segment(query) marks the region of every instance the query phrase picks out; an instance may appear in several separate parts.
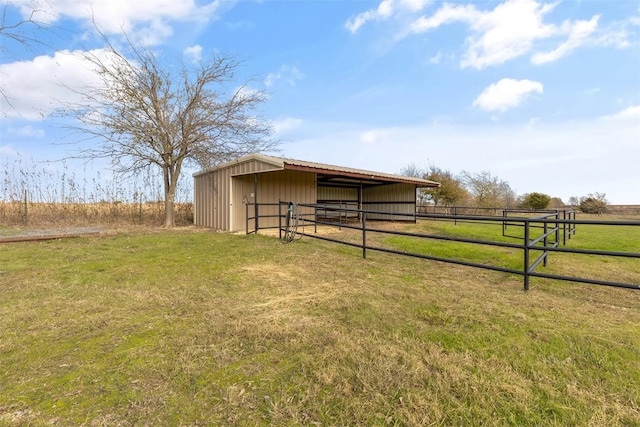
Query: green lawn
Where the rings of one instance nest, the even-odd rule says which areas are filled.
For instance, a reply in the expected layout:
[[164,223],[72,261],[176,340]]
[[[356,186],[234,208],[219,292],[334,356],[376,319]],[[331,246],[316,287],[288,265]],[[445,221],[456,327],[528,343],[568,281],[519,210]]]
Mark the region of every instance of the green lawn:
[[[523,250],[511,248],[402,236],[392,236],[380,233],[369,233],[374,236],[374,241],[377,246],[419,254],[440,257],[523,271],[524,265]],[[636,258],[610,257],[552,252],[548,256],[548,264],[546,268],[541,265],[537,268],[536,272],[566,276],[613,281],[640,285],[640,261]],[[564,246],[562,234],[558,235],[559,246],[575,249],[585,249],[640,253],[640,226],[618,226],[614,227],[603,225],[577,224],[576,235],[567,238]],[[407,227],[408,231],[421,234],[472,239],[483,241],[522,244],[523,227],[508,226],[507,236],[502,236],[502,225],[499,221],[494,223],[448,222],[426,220]],[[543,233],[542,229],[531,228],[530,239],[535,239]],[[530,254],[530,265],[543,252],[532,250]],[[555,241],[553,234],[549,239],[549,245]]]
[[[535,279],[529,292],[522,291],[522,277],[373,252],[365,260],[357,249],[307,238],[285,245],[270,236],[239,236],[191,229],[0,245],[0,425],[532,425],[573,425],[640,426],[640,292]],[[571,245],[593,245],[586,230],[580,230]],[[555,255],[548,269],[579,268],[591,260],[565,267]],[[629,268],[630,277],[637,277],[639,269]]]

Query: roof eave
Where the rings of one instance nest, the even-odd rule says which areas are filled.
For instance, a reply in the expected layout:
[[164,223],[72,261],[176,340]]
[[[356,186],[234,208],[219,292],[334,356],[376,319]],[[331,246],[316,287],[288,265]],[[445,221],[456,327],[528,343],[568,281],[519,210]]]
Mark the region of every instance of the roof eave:
[[234,160],[210,167],[192,174],[194,178],[211,172],[229,167],[235,165],[247,162],[254,160],[260,161],[282,169],[284,168],[284,161],[279,161],[277,157],[263,155],[258,153],[253,153],[248,155],[243,156]]
[[393,176],[381,175],[374,172],[369,173],[365,172],[346,171],[342,170],[320,168],[311,166],[290,163],[284,160],[284,170],[291,170],[316,173],[324,173],[330,175],[367,180],[372,180],[391,183],[401,183],[412,184],[422,188],[423,187],[438,187],[441,185],[437,182],[416,178],[407,178],[400,176]]

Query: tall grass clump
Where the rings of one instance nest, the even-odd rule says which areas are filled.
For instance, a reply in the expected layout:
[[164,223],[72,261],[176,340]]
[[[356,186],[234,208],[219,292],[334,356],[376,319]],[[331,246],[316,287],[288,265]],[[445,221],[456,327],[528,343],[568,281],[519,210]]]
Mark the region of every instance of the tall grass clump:
[[[156,225],[162,223],[164,216],[163,193],[161,187],[161,177],[152,173],[140,174],[130,177],[105,177],[99,171],[94,174],[86,168],[81,171],[71,170],[65,162],[55,163],[37,163],[33,161],[26,162],[19,157],[3,171],[0,193],[0,225],[12,226],[113,225],[123,224],[142,225]],[[191,183],[185,175],[179,185],[180,190],[176,197],[176,215],[177,223],[183,225],[192,223]]]

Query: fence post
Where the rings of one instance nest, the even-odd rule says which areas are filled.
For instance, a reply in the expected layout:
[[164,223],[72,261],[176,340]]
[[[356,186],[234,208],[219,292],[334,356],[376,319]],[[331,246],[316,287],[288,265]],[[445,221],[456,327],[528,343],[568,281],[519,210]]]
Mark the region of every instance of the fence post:
[[454,211],[454,225],[457,225],[457,207],[455,206],[453,207]]
[[279,235],[279,239],[282,240],[282,219],[281,208],[282,202],[280,198],[278,201],[278,223]]
[[544,229],[544,234],[543,245],[545,249],[544,252],[543,266],[546,267],[547,265],[548,252],[546,250],[548,242],[548,236],[547,238],[548,228],[548,222],[546,222],[547,218],[545,218],[544,226],[543,231]]
[[502,227],[502,233],[503,237],[505,236],[507,227],[506,220],[507,214],[506,210],[503,210],[502,214],[503,218]]
[[529,231],[529,221],[525,219],[524,222],[524,290],[527,291],[529,290]]
[[139,224],[142,225],[142,194],[140,194],[139,201]]
[[24,221],[24,225],[27,226],[28,224],[28,195],[26,187],[24,190],[24,217],[23,215]]
[[255,234],[257,234],[259,225],[259,218],[258,220],[259,212],[259,208],[257,200],[257,196],[254,205],[254,230]]
[[362,212],[362,231],[363,251],[363,258],[366,259],[366,212]]
[[249,202],[245,203],[245,229],[247,236],[249,233],[248,225],[249,221],[249,216],[248,218],[249,212]]
[[560,219],[559,215],[559,211],[556,211],[556,215],[555,232],[555,246],[558,247],[559,245],[559,225],[557,221]]

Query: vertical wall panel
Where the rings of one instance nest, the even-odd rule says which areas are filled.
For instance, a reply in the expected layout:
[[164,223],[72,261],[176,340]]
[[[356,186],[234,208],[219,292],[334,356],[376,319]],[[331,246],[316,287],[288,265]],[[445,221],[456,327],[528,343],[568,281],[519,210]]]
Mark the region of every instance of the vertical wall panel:
[[[241,221],[240,227],[244,230],[244,206],[242,202],[242,195],[245,188],[232,189],[232,176],[255,172],[259,172],[278,169],[278,167],[271,164],[252,159],[248,161],[234,164],[224,168],[210,171],[194,177],[194,224],[200,226],[227,231],[231,229],[231,215],[242,211],[242,216],[234,217],[234,222]],[[233,190],[240,192],[238,201]],[[254,175],[250,174],[251,182]],[[233,228],[239,228],[236,223]],[[243,185],[247,184],[243,180]]]
[[[316,175],[313,173],[293,171],[278,171],[258,174],[258,186],[257,197],[258,203],[272,203],[277,204],[279,200],[285,202],[294,202],[298,204],[312,204],[316,203]],[[260,227],[274,227],[278,225],[278,217],[261,219]],[[278,206],[263,207],[260,211],[260,215],[278,215]],[[312,208],[300,208],[300,214],[314,213]]]
[[[414,215],[415,211],[415,185],[411,184],[398,183],[386,185],[366,188],[363,191],[363,209],[393,213],[402,213]],[[395,220],[412,220],[412,217],[404,216],[382,215],[370,214],[366,217],[370,219]],[[411,202],[394,204],[389,202]],[[386,202],[388,203],[374,203],[376,202]]]
[[318,186],[318,201],[333,201],[354,202],[358,202],[358,188],[336,187],[322,186]]

